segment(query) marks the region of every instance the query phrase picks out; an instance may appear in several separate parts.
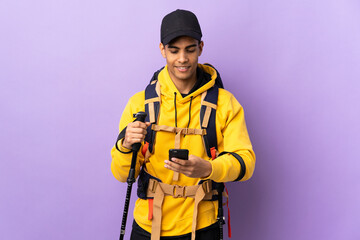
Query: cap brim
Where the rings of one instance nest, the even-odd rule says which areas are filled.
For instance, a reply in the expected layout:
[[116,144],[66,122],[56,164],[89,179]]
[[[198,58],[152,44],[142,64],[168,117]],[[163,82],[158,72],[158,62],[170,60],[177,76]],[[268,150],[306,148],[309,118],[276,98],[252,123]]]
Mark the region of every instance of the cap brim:
[[196,32],[192,31],[180,30],[182,31],[177,31],[173,33],[170,34],[163,39],[162,43],[165,45],[166,45],[174,39],[181,36],[186,36],[191,37],[195,39],[200,41],[202,36],[202,35]]

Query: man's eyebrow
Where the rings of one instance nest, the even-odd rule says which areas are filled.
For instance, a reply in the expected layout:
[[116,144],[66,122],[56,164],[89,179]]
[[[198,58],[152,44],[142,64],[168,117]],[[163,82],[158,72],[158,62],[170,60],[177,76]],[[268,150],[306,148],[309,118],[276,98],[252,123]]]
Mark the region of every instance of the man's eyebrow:
[[[195,47],[198,45],[196,44],[191,44],[193,45],[186,46],[185,49],[189,49],[190,48]],[[168,48],[176,49],[180,49],[181,48],[172,45],[168,45]]]
[[198,46],[196,45],[198,44],[193,44],[185,47],[186,49],[194,47]]

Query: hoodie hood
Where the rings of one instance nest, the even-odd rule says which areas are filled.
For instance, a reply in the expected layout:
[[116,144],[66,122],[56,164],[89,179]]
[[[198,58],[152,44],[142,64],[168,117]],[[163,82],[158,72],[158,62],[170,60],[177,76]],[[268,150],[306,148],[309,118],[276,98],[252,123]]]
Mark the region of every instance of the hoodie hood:
[[167,65],[164,68],[159,74],[158,76],[158,80],[160,85],[160,89],[162,97],[164,97],[168,99],[173,99],[176,92],[176,102],[180,103],[184,103],[188,102],[192,98],[194,98],[199,95],[211,88],[215,83],[215,79],[217,78],[217,74],[215,69],[209,66],[201,64],[198,64],[198,67],[202,69],[206,73],[210,74],[211,78],[208,82],[193,92],[184,97],[183,98],[181,94],[174,84],[169,75]]

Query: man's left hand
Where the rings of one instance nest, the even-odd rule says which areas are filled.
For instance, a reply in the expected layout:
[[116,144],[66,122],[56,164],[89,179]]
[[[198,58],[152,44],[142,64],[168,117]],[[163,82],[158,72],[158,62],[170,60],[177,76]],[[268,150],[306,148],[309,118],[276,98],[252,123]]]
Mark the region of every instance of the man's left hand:
[[188,160],[184,160],[176,158],[171,158],[172,161],[166,160],[165,161],[165,167],[176,172],[178,172],[192,178],[205,178],[209,176],[211,174],[212,170],[212,166],[210,162],[203,159],[194,155],[190,155]]

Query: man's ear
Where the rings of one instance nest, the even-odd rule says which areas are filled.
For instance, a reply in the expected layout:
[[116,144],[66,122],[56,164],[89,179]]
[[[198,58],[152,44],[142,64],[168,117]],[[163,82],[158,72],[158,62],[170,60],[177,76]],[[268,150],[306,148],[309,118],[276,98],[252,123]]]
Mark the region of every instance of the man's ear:
[[202,40],[199,44],[199,56],[201,56],[203,49],[204,43]]
[[166,58],[165,45],[164,47],[163,43],[160,43],[159,47],[162,55],[165,59]]

